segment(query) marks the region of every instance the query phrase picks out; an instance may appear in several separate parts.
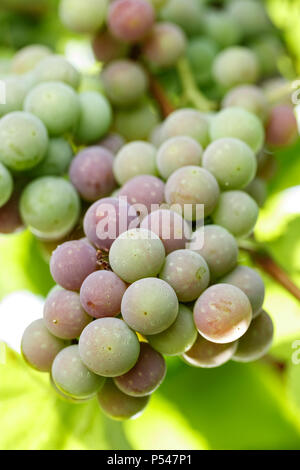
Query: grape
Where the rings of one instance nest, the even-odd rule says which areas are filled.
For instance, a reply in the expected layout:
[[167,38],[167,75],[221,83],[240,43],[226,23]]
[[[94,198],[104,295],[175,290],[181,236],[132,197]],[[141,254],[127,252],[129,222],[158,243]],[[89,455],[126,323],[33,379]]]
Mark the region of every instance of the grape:
[[109,129],[112,122],[112,111],[109,101],[102,95],[95,91],[87,91],[79,94],[80,110],[79,119],[75,134],[76,140],[83,144],[88,144],[96,142],[106,134]]
[[244,109],[236,107],[232,107],[223,110],[217,114],[211,123],[210,131],[211,139],[216,140],[225,137],[233,137],[241,140],[248,144],[256,154],[263,147],[264,139],[264,129],[260,120],[253,114]]
[[173,23],[178,24],[189,35],[194,35],[199,33],[202,29],[203,18],[201,5],[198,0],[185,0],[183,3],[182,0],[169,0],[166,5],[162,10],[161,13],[163,20]]
[[187,57],[189,61],[195,78],[198,84],[201,85],[207,84],[212,78],[212,73],[211,73],[213,62],[216,56],[218,51],[218,47],[216,43],[210,38],[201,36],[197,36],[189,41],[187,48]]
[[228,137],[215,140],[209,145],[205,151],[203,157],[203,167],[211,173],[213,174],[222,189],[241,189],[245,187],[254,179],[257,168],[257,162],[255,153],[253,151],[247,144],[240,140],[235,138]]
[[69,290],[79,290],[85,278],[95,271],[97,268],[97,254],[95,249],[89,244],[81,240],[74,240],[63,243],[56,248],[53,252],[51,257],[50,266],[51,274],[56,283]]
[[13,190],[13,181],[12,177],[10,173],[5,166],[1,163],[0,164],[0,208],[4,206],[9,200],[12,194]]
[[240,289],[232,285],[226,284],[218,284],[208,288],[198,299],[194,307],[194,320],[199,333],[206,339],[215,343],[231,343],[243,336],[248,329],[252,319],[252,310],[250,302],[245,293]]
[[113,154],[116,155],[121,149],[125,144],[125,140],[121,135],[114,133],[110,133],[104,138],[100,141],[98,145],[104,147],[108,150]]
[[50,374],[50,384],[55,393],[55,395],[59,397],[60,399],[64,401],[75,405],[85,403],[95,397],[94,396],[94,395],[89,396],[85,398],[75,398],[68,394],[63,392],[57,386],[54,382],[52,377]]
[[268,351],[272,345],[274,330],[273,323],[269,315],[264,310],[258,317],[254,319],[245,335],[239,340],[238,347],[233,359],[238,362],[249,362],[257,360],[264,356]]
[[191,237],[191,229],[188,223],[180,215],[170,210],[162,209],[153,212],[143,219],[140,225],[141,228],[149,230],[157,235],[163,243],[167,255],[168,254],[176,250],[184,249],[188,241]]
[[41,60],[37,65],[34,70],[34,75],[37,82],[47,82],[56,81],[63,82],[75,89],[77,89],[79,85],[80,81],[80,75],[76,68],[62,56],[58,55],[51,55]]
[[163,124],[161,123],[154,127],[154,128],[150,134],[149,139],[150,143],[156,147],[157,148],[158,148],[162,145],[164,141],[163,134]]
[[145,229],[132,229],[121,234],[112,244],[109,254],[109,262],[114,272],[126,282],[131,283],[143,278],[155,276],[159,273],[163,264],[165,257],[165,250],[163,244],[157,235]]
[[72,31],[79,33],[93,33],[100,29],[104,23],[108,4],[108,0],[85,0],[83,3],[82,0],[60,0],[59,13],[60,19],[64,25],[66,27]]
[[273,35],[267,35],[259,36],[250,46],[252,50],[256,55],[259,63],[261,75],[265,77],[271,77],[278,74],[278,64],[280,57],[284,55],[284,49],[282,43],[279,38]]
[[231,88],[237,85],[256,82],[259,77],[259,65],[255,54],[248,48],[240,46],[236,46],[225,49],[218,54],[213,64],[213,76],[216,82],[223,87],[227,88]]
[[186,250],[178,250],[171,253],[167,256],[159,277],[165,281],[173,287],[180,302],[190,302],[196,300],[204,290],[209,286],[210,276],[208,265],[202,256],[193,251],[185,249]]
[[198,220],[203,218],[203,214],[200,206],[204,205],[204,215],[206,216],[211,214],[216,206],[220,193],[218,184],[214,176],[204,169],[196,166],[187,166],[177,170],[171,175],[166,184],[165,193],[165,199],[168,204],[177,204],[182,208],[185,218],[189,220]]
[[4,206],[0,207],[0,234],[10,234],[15,232],[23,228],[23,224],[21,218],[19,210],[19,204],[20,194],[15,191],[9,200]]
[[256,115],[263,121],[265,121],[268,115],[269,111],[269,107],[268,102],[263,91],[259,87],[252,85],[241,85],[234,88],[227,93],[224,98],[222,104],[222,108],[233,107],[238,107],[243,108],[252,113]]
[[42,372],[50,372],[53,361],[58,353],[65,347],[69,344],[68,343],[52,335],[45,326],[43,319],[39,319],[31,323],[25,330],[23,334],[21,345],[22,354],[27,363],[32,367]]
[[258,217],[259,210],[255,201],[246,193],[242,191],[228,191],[221,194],[218,204],[212,216],[213,222],[218,225],[220,225],[225,228],[236,237],[245,237],[252,233]]
[[250,268],[246,266],[237,266],[234,270],[222,278],[220,282],[233,285],[237,287],[243,291],[248,297],[250,301],[252,308],[253,314],[255,318],[260,311],[263,305],[265,294],[265,290],[264,283],[261,277],[257,272]]
[[180,303],[178,315],[174,323],[167,329],[159,334],[147,336],[147,339],[152,347],[164,355],[171,356],[181,355],[190,349],[194,343],[197,337],[197,331],[195,327],[191,310]]
[[56,387],[64,393],[72,397],[81,399],[90,398],[99,391],[104,384],[105,380],[104,378],[89,371],[80,358],[78,345],[72,345],[60,351],[60,352],[53,361],[52,368],[52,378]]
[[188,248],[200,254],[207,261],[212,278],[217,278],[227,273],[236,266],[238,259],[238,246],[234,237],[223,227],[216,225],[207,225],[200,228],[193,234],[192,242],[188,246]]
[[97,146],[93,146],[85,149],[78,153],[71,163],[69,174],[71,181],[83,199],[90,201],[94,201],[110,194],[114,189],[116,185],[113,173],[113,165],[114,157],[108,150],[103,147]]
[[156,148],[150,143],[141,141],[137,141],[126,144],[118,153],[115,159],[113,168],[115,177],[120,186],[124,185],[128,181],[132,178],[139,175],[157,175],[156,162]]
[[24,110],[35,115],[44,123],[48,131],[51,136],[60,136],[74,128],[79,118],[80,109],[78,97],[73,88],[63,83],[54,82],[40,83],[30,91],[25,100],[24,106]]
[[167,118],[163,126],[163,132],[164,140],[177,136],[188,136],[193,138],[201,144],[204,148],[208,145],[209,141],[209,125],[207,120],[204,114],[200,112],[193,109],[182,109],[174,112]]
[[141,279],[133,283],[126,291],[123,297],[121,308],[122,315],[125,322],[133,329],[143,335],[151,335],[160,333],[168,328],[173,324],[177,317],[179,308],[178,301],[174,289],[166,282],[160,279],[148,277],[150,278]]
[[295,142],[298,136],[298,127],[296,118],[294,112],[293,107],[289,105],[276,105],[271,111],[269,119],[267,123],[266,134],[266,140],[268,145],[272,147],[283,147],[288,146]]
[[8,77],[1,78],[1,86],[5,88],[5,103],[0,102],[0,117],[11,112],[16,111],[22,110],[24,101],[26,94],[26,87],[24,81],[18,77],[10,76]]
[[94,38],[92,44],[94,53],[97,59],[101,62],[106,63],[123,57],[127,55],[128,49],[128,45],[122,42],[117,39],[108,31],[100,31]]
[[133,205],[137,211],[141,214],[141,217],[145,216],[152,212],[152,210],[157,209],[164,201],[164,193],[165,185],[159,178],[149,175],[141,175],[133,178],[126,182],[119,192],[119,196],[126,197],[129,203]]
[[11,69],[13,73],[18,74],[24,74],[33,70],[40,61],[44,58],[48,56],[52,53],[51,49],[43,45],[35,44],[24,47],[17,52],[13,57],[12,62]]
[[132,419],[138,417],[143,411],[147,405],[150,397],[133,397],[125,394],[118,389],[112,380],[106,380],[105,384],[101,390],[98,395],[98,399],[100,406],[101,410],[108,416],[112,419],[119,420],[123,420]]
[[205,28],[206,34],[216,42],[220,47],[225,48],[232,46],[239,43],[242,35],[242,31],[239,24],[231,14],[226,11],[210,9],[205,17]]
[[265,9],[262,3],[256,0],[243,0],[243,3],[239,0],[234,0],[228,3],[228,10],[233,17],[240,26],[244,36],[253,36],[257,35],[266,31],[270,28],[270,22]]
[[275,176],[278,170],[278,162],[275,156],[267,151],[266,149],[258,155],[258,168],[257,177],[264,181],[268,181],[272,180]]
[[30,171],[30,175],[35,177],[48,176],[60,176],[64,174],[67,170],[71,162],[73,155],[72,148],[66,139],[62,137],[52,138],[49,141],[48,148],[45,156],[41,163],[36,166]]
[[80,297],[78,293],[70,291],[57,287],[52,290],[45,301],[44,310],[44,322],[50,333],[59,338],[69,340],[79,337],[85,327],[90,323],[91,319],[84,310],[80,302]]
[[147,76],[143,69],[139,64],[127,59],[117,60],[110,63],[105,67],[101,75],[102,80],[105,92],[112,103],[118,106],[128,106],[137,102],[146,92],[148,84]]
[[145,0],[116,0],[110,4],[108,15],[108,25],[111,32],[116,38],[126,42],[137,42],[141,40],[150,32],[155,20],[155,13],[153,7]]
[[91,274],[86,278],[81,287],[80,294],[81,303],[89,315],[95,318],[108,317],[114,317],[120,314],[121,310],[121,301],[127,287],[125,283],[114,273],[109,271],[99,271]]
[[54,177],[43,177],[33,181],[27,186],[23,192],[20,203],[20,208],[22,219],[34,235],[40,238],[48,240],[59,240],[69,233],[74,227],[78,219],[80,211],[80,203],[78,195],[72,185],[67,181],[62,178]]
[[90,242],[94,244],[98,249],[109,250],[114,240],[122,233],[127,231],[130,226],[138,217],[135,209],[122,199],[114,198],[111,197],[102,199],[94,203],[88,210],[84,218],[84,232]]
[[123,110],[118,110],[115,114],[115,120],[114,125],[115,131],[122,135],[125,139],[130,141],[147,139],[159,121],[158,114],[155,108],[151,107],[148,103],[142,103],[142,104]]
[[124,321],[116,318],[102,318],[94,321],[87,326],[83,331],[79,340],[79,350],[81,358],[85,365],[94,373],[107,377],[116,377],[124,374],[130,370],[137,362],[140,350],[140,345],[136,334],[128,327]]
[[142,342],[140,345],[140,353],[138,361],[134,367],[130,371],[123,375],[114,379],[115,385],[124,393],[130,396],[137,397],[141,397],[150,395],[160,386],[164,379],[166,374],[166,364],[164,359],[161,354],[153,349],[149,344]]
[[147,37],[144,43],[142,51],[146,59],[153,65],[159,67],[173,67],[183,55],[186,48],[186,37],[181,29],[176,24],[164,22],[166,23],[159,23],[155,24],[149,35]]
[[10,169],[17,171],[23,171],[32,168],[42,161],[45,156],[48,144],[48,140],[47,131],[43,123],[34,115],[24,112],[17,111],[4,116],[0,121],[0,160]]
[[195,367],[206,368],[213,368],[218,367],[228,362],[232,358],[235,353],[237,349],[237,342],[234,342],[226,344],[219,344],[209,341],[202,337],[203,336],[198,335],[197,339],[192,348],[183,355],[184,361],[188,364]]
[[197,141],[190,137],[184,136],[178,136],[167,140],[159,149],[157,156],[157,166],[160,174],[164,179],[168,179],[171,174],[181,167],[195,165],[201,165],[203,150],[201,146]]
[[258,206],[258,207],[262,207],[266,201],[268,193],[267,186],[266,182],[263,180],[259,178],[255,178],[245,189],[246,192],[254,199]]

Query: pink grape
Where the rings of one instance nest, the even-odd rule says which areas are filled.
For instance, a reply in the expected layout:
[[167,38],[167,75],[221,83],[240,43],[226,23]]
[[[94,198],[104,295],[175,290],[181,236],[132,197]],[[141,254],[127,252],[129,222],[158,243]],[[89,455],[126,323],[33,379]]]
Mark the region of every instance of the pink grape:
[[175,65],[183,54],[184,54],[186,46],[186,38],[182,29],[178,26],[172,23],[165,22],[161,22],[155,24],[150,33],[145,40],[142,51],[146,59],[152,64],[159,67],[171,67]]
[[198,335],[197,339],[192,348],[183,355],[184,361],[188,364],[195,367],[206,368],[213,368],[218,367],[222,365],[231,360],[236,351],[238,342],[236,342],[225,344],[219,344],[211,342],[202,337],[203,336]]
[[268,145],[272,147],[283,147],[288,146],[295,142],[298,136],[298,128],[297,121],[295,116],[294,111],[292,106],[283,104],[274,107],[271,111],[269,119],[267,123],[266,134],[266,140]]
[[105,63],[121,58],[125,56],[128,48],[126,44],[123,43],[114,37],[112,35],[109,31],[100,31],[94,38],[92,44],[93,50],[96,57],[99,61]]
[[114,133],[110,133],[103,139],[99,142],[100,147],[104,147],[113,154],[116,155],[119,151],[125,144],[125,139],[119,134]]
[[[164,194],[165,186],[163,182],[158,178],[154,176],[150,175],[140,175],[131,179],[124,184],[119,193],[119,195],[127,198],[129,204],[135,206],[136,210],[144,216],[152,212],[154,206],[157,210],[164,201]],[[139,205],[143,205],[140,208]]]
[[108,25],[111,32],[116,38],[126,42],[137,42],[144,38],[149,32],[153,25],[155,18],[155,13],[151,4],[145,0],[115,0],[110,4],[108,15]]

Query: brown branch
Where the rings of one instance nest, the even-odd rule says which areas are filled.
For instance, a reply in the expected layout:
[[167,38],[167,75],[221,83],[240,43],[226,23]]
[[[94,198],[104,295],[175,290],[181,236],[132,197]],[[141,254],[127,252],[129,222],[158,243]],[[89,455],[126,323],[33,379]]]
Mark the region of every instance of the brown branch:
[[169,100],[165,93],[164,89],[158,81],[153,75],[149,73],[149,77],[150,91],[157,103],[160,109],[161,113],[164,118],[168,117],[171,113],[175,111],[176,108],[173,105]]

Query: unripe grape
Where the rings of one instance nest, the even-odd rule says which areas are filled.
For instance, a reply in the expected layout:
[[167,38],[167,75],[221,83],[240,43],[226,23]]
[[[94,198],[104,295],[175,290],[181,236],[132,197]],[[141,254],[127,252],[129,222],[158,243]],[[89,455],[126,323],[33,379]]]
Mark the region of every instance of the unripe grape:
[[104,23],[108,4],[108,0],[84,0],[84,2],[81,0],[60,0],[59,15],[61,20],[65,27],[66,27],[72,31],[79,33],[86,33],[90,34],[95,32],[102,27]]
[[141,40],[150,32],[155,20],[155,12],[151,4],[144,0],[116,0],[110,4],[108,15],[108,25],[110,30],[115,37],[126,42],[137,42]]
[[215,343],[207,340],[200,335],[198,335],[196,341],[190,350],[187,351],[183,356],[184,361],[191,366],[202,368],[212,368],[219,367],[226,363],[233,358],[233,356],[237,349],[238,342],[229,343],[225,344]]
[[104,147],[108,150],[115,155],[118,153],[125,144],[125,140],[121,135],[114,133],[110,133],[97,144],[103,147]]
[[73,151],[71,146],[65,138],[60,137],[49,139],[49,142],[45,157],[41,162],[30,171],[30,175],[35,177],[48,176],[62,176],[68,169],[72,159],[73,155]]
[[269,112],[269,105],[266,97],[264,92],[258,86],[250,85],[241,85],[234,88],[227,93],[224,98],[222,102],[222,108],[235,107],[243,108],[250,112],[254,114],[264,122],[268,116]]
[[263,179],[259,178],[255,178],[245,189],[246,192],[254,199],[258,206],[258,207],[262,207],[266,201],[268,193],[267,184]]
[[190,137],[184,136],[178,136],[169,139],[162,145],[160,147],[157,154],[157,166],[160,174],[164,179],[168,179],[176,170],[185,166],[194,166],[201,165],[203,150],[201,146],[197,141]]
[[93,50],[96,57],[100,62],[106,63],[122,58],[127,55],[128,49],[128,45],[122,42],[117,39],[108,31],[100,31],[94,38],[92,44]]
[[24,81],[21,77],[11,76],[1,78],[2,86],[5,87],[5,103],[1,102],[0,107],[0,115],[1,117],[9,113],[16,111],[21,111],[23,108],[23,103],[27,92],[26,85]]
[[267,144],[271,147],[283,147],[288,146],[294,143],[298,136],[298,127],[296,118],[294,112],[293,107],[289,105],[279,105],[274,107],[271,111],[269,119],[267,123],[266,134],[266,138]]
[[115,159],[113,168],[115,177],[120,186],[124,185],[128,181],[132,178],[139,175],[157,175],[156,162],[156,148],[150,143],[140,141],[136,141],[125,145],[118,153]]
[[156,109],[148,103],[141,102],[141,104],[121,110],[117,110],[115,113],[114,129],[128,141],[147,140],[152,131],[159,122],[159,117]]
[[217,56],[213,64],[213,76],[216,82],[223,87],[227,88],[231,88],[240,84],[255,83],[259,77],[259,65],[255,54],[248,48],[240,46],[234,46],[236,47],[231,47],[220,52]]
[[153,65],[159,67],[166,68],[174,66],[185,52],[186,44],[186,39],[182,30],[176,25],[172,23],[163,22],[155,24],[150,33],[145,40],[142,51],[146,59]]
[[13,179],[10,173],[5,166],[1,163],[0,164],[0,208],[4,206],[9,200],[12,194],[13,190]]
[[89,144],[97,142],[100,139],[106,134],[110,127],[112,122],[112,110],[109,101],[101,94],[96,91],[87,91],[79,94],[79,106],[80,104],[79,118],[75,133],[75,137],[77,141],[83,144]]
[[166,140],[172,137],[181,136],[188,136],[193,138],[201,144],[204,149],[209,143],[209,124],[204,114],[196,110],[187,108],[175,111],[167,118],[163,126],[162,134],[165,141]]
[[13,58],[12,63],[12,72],[18,74],[24,74],[33,70],[38,63],[44,58],[51,55],[52,51],[47,47],[43,45],[38,44],[34,45],[25,46],[16,53]]
[[42,59],[37,65],[34,70],[34,78],[37,83],[44,82],[51,82],[56,81],[63,82],[75,89],[77,89],[79,85],[80,81],[80,74],[72,64],[62,56],[53,54]]
[[131,203],[141,215],[141,218],[148,215],[153,210],[158,208],[164,201],[165,184],[158,178],[150,175],[139,175],[126,182],[119,192],[119,196],[126,197],[130,205]]

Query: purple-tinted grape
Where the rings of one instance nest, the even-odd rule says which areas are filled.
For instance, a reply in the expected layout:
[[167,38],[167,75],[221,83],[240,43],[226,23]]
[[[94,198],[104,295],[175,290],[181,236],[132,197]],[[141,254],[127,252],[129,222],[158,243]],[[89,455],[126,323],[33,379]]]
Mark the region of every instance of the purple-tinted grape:
[[136,176],[143,175],[157,175],[156,162],[156,155],[157,149],[152,144],[141,141],[137,141],[126,144],[118,153],[114,161],[113,169],[115,177],[120,186],[124,185],[129,180]]
[[237,266],[234,270],[221,279],[222,283],[230,284],[235,286],[242,290],[247,296],[251,304],[254,318],[258,315],[263,305],[264,300],[265,296],[265,288],[263,280],[258,272],[246,266]]
[[103,139],[99,142],[100,146],[105,148],[115,155],[118,153],[125,144],[125,140],[121,135],[114,133],[110,133]]
[[97,270],[97,254],[95,249],[91,245],[79,240],[75,240],[73,241],[66,242],[58,246],[52,254],[50,262],[50,266],[51,274],[57,284],[69,290],[79,290],[83,282],[87,276]]
[[149,401],[150,397],[147,396],[143,397],[133,397],[125,394],[118,389],[112,380],[106,380],[106,381],[100,392],[98,394],[98,399],[101,410],[109,417],[112,419],[121,421],[124,420],[136,418],[143,412]]
[[124,295],[121,306],[122,315],[126,323],[133,329],[143,335],[150,335],[160,333],[170,327],[177,318],[179,306],[175,291],[168,283],[160,279],[154,278],[146,278],[135,282],[128,288]]
[[82,333],[79,340],[79,350],[81,358],[85,365],[95,374],[107,377],[116,377],[127,373],[136,363],[138,359],[140,350],[140,345],[136,334],[128,327],[124,321],[116,318],[102,318],[94,321],[87,326]]
[[137,42],[144,38],[149,32],[152,27],[155,20],[155,13],[151,4],[145,0],[116,0],[111,3],[108,14],[108,25],[111,32],[116,38],[126,42]]
[[295,142],[298,136],[298,127],[296,118],[294,112],[292,105],[279,105],[274,107],[271,111],[269,119],[267,123],[266,134],[266,140],[268,145],[272,147],[285,147],[290,145]]
[[210,279],[210,275],[208,266],[204,258],[196,252],[184,249],[186,250],[178,250],[171,253],[167,256],[163,267],[160,273],[160,278],[170,284],[175,291],[179,301],[184,302],[190,302],[196,300],[204,290],[208,287]]
[[207,146],[209,142],[209,124],[207,119],[204,114],[194,109],[181,109],[174,112],[167,118],[163,126],[163,131],[164,141],[172,137],[181,136],[188,136],[193,138],[200,143],[203,148]]
[[255,178],[245,189],[246,192],[254,199],[258,206],[258,207],[262,207],[266,201],[268,195],[267,182],[260,178]]
[[89,241],[99,249],[108,250],[120,234],[127,231],[131,224],[132,224],[137,220],[138,216],[134,208],[122,199],[114,198],[104,198],[94,203],[88,210],[84,218],[84,232]]
[[250,302],[245,293],[240,289],[232,285],[226,284],[219,284],[210,287],[200,296],[194,307],[194,321],[199,332],[206,340],[218,343],[231,343],[243,336],[248,329],[252,319],[252,310]]
[[23,224],[20,213],[19,208],[19,203],[20,195],[18,192],[14,192],[9,200],[5,205],[0,208],[0,234],[10,234],[15,232],[23,228]]
[[233,359],[238,362],[251,362],[259,359],[265,355],[269,350],[272,344],[274,332],[274,328],[272,320],[268,314],[264,311],[257,317],[253,320],[247,332],[238,342],[238,347]]
[[165,184],[158,178],[150,175],[141,175],[133,178],[126,182],[119,192],[119,195],[127,198],[129,204],[133,205],[142,216],[146,216],[154,210],[159,208],[164,201]]
[[81,304],[89,315],[95,318],[110,317],[114,317],[121,313],[121,302],[127,286],[114,272],[102,270],[91,274],[85,279],[80,291],[80,296]]
[[171,67],[175,65],[183,54],[184,54],[186,46],[186,38],[184,33],[180,27],[172,23],[165,22],[155,24],[150,33],[145,40],[142,51],[147,60],[152,64],[159,67]]
[[85,327],[90,323],[91,319],[84,310],[80,302],[80,297],[78,293],[66,290],[58,287],[50,292],[45,302],[44,309],[44,322],[50,333],[59,338],[67,340],[75,339],[79,337]]
[[148,336],[147,339],[152,347],[164,355],[171,356],[181,355],[190,349],[194,343],[197,337],[197,331],[194,324],[192,311],[184,305],[180,304],[178,315],[174,323],[166,330],[158,334]]
[[105,378],[99,376],[90,371],[83,363],[80,357],[78,345],[72,345],[62,350],[57,356],[56,356],[52,365],[52,378],[56,387],[64,393],[74,398],[83,399],[90,398],[98,392],[104,384]]
[[152,348],[149,344],[142,342],[140,345],[140,353],[139,358],[135,366],[130,371],[123,375],[114,379],[115,385],[125,394],[135,397],[141,397],[150,395],[160,386],[164,379],[166,374],[166,364],[163,356]]
[[166,253],[167,254],[180,249],[184,249],[187,243],[190,239],[192,233],[190,225],[177,213],[166,209],[161,209],[153,212],[143,219],[140,225],[141,228],[149,230],[154,233],[160,238],[164,245]]
[[110,249],[109,256],[110,266],[117,275],[127,283],[132,283],[140,279],[157,276],[161,269],[165,259],[165,250],[162,242],[156,234],[144,229],[132,229],[123,233],[115,240]]
[[64,341],[54,336],[50,333],[45,324],[42,318],[31,323],[26,329],[23,334],[21,345],[22,354],[27,363],[32,367],[42,372],[50,372],[53,361],[59,352],[69,344]]
[[168,179],[177,169],[187,166],[194,166],[201,165],[203,150],[200,144],[193,138],[185,136],[178,136],[167,140],[159,149],[157,156],[157,166],[160,174],[164,179]]
[[192,348],[183,355],[184,361],[188,364],[195,367],[206,368],[213,368],[218,367],[222,365],[231,360],[237,349],[237,342],[230,343],[226,344],[219,344],[209,341],[202,337],[203,336],[198,335],[197,339]]
[[250,85],[241,85],[229,91],[225,96],[222,103],[222,108],[233,107],[238,107],[243,108],[252,113],[258,116],[261,120],[265,121],[268,115],[269,111],[269,105],[266,97],[264,92],[258,86]]
[[99,61],[105,63],[122,58],[127,54],[128,47],[125,43],[120,41],[113,36],[109,31],[100,31],[94,38],[92,44],[93,50],[96,57]]
[[198,220],[203,218],[203,208],[205,216],[210,215],[216,207],[219,198],[220,192],[218,184],[214,176],[205,169],[195,166],[187,166],[177,170],[171,175],[166,184],[165,193],[165,199],[168,204],[178,204],[182,209],[184,216],[187,220]]
[[238,259],[238,246],[234,237],[223,227],[216,225],[207,225],[200,228],[193,234],[192,242],[188,246],[188,248],[202,255],[209,267],[212,278],[218,278],[229,272],[236,266]]

